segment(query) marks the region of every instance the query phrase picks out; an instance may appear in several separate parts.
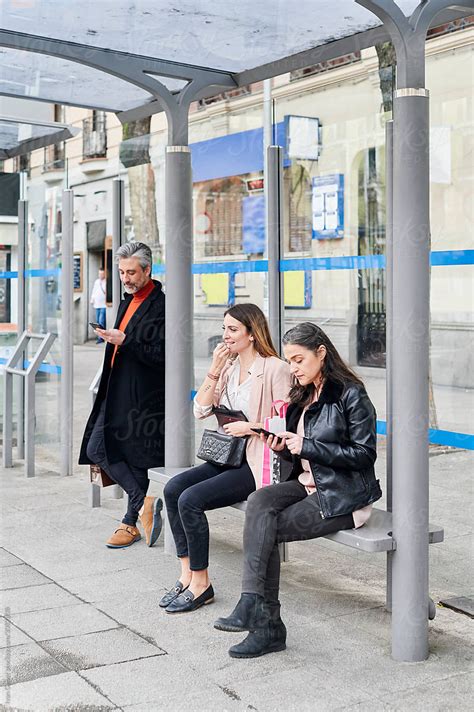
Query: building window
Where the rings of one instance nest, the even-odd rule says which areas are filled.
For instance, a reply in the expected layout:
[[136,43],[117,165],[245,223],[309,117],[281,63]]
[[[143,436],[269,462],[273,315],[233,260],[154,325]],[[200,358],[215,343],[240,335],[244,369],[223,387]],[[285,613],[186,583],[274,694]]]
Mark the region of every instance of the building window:
[[[60,170],[64,170],[65,164],[65,142],[61,142],[44,148],[43,172],[55,171]],[[65,119],[65,113],[63,105],[56,104],[54,107],[54,121],[60,123],[64,123]]]
[[300,164],[293,162],[292,166],[284,169],[285,193],[288,197],[289,215],[289,241],[288,248],[289,252],[307,252],[311,251],[312,229],[311,188],[311,182],[310,177],[306,169]]
[[248,194],[240,177],[231,177],[194,184],[194,195],[196,210],[196,231],[198,236],[197,251],[197,257],[213,257],[239,255],[243,253],[242,240],[242,198]]
[[106,157],[107,151],[106,115],[103,111],[93,110],[91,116],[83,120],[83,159]]
[[356,51],[330,60],[320,62],[311,66],[292,71],[290,74],[290,81],[294,81],[309,76],[319,74],[351,64],[352,64],[361,60],[361,51]]
[[261,89],[262,85],[261,81],[251,85],[245,86],[223,92],[210,97],[199,99],[196,103],[197,110],[201,110],[213,104],[238,98],[252,94]]
[[21,155],[13,157],[13,172],[17,173],[22,172],[26,172],[27,175],[30,176],[30,171],[31,167],[30,160],[31,153]]

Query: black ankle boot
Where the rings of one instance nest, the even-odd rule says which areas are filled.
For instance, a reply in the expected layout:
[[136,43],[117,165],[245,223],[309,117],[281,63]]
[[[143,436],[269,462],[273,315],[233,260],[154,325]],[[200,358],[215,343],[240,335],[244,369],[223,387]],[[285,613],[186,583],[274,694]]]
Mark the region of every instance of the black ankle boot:
[[281,651],[286,649],[286,627],[281,619],[275,621],[270,618],[265,626],[251,631],[245,639],[240,643],[229,648],[229,656],[236,658],[250,658],[259,657],[269,653]]
[[218,618],[214,623],[214,627],[219,630],[230,632],[236,632],[249,631],[264,626],[270,618],[270,610],[263,597],[257,594],[249,593],[242,593],[239,601],[230,616]]

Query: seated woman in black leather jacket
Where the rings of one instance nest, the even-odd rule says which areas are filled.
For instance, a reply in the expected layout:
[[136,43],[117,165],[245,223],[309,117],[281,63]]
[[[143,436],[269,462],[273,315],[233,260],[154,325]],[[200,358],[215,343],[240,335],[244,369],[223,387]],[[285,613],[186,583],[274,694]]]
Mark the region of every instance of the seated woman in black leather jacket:
[[379,481],[375,479],[374,464],[376,457],[376,413],[361,381],[343,361],[327,335],[317,325],[305,322],[288,331],[283,338],[284,354],[291,367],[293,383],[289,396],[290,404],[286,417],[287,431],[268,438],[267,444],[289,462],[287,475],[280,483],[258,490],[249,496],[244,531],[244,561],[241,597],[230,617],[216,620],[215,628],[226,631],[249,631],[248,637],[228,650],[231,657],[255,657],[286,648],[286,629],[281,617],[278,597],[280,568],[278,543],[317,538],[341,530],[362,526],[369,517],[372,504],[382,496]]

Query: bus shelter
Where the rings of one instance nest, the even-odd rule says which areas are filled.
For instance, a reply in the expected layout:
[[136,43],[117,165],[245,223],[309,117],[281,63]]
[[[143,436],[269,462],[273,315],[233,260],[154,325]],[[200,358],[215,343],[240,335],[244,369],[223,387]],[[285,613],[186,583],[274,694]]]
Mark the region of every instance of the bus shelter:
[[[393,116],[386,133],[387,167],[387,386],[388,508],[393,511],[393,536],[397,548],[388,556],[392,585],[392,654],[396,660],[417,661],[428,657],[428,536],[429,488],[428,484],[430,235],[429,214],[429,94],[425,84],[425,37],[434,19],[445,21],[473,11],[474,0],[453,3],[448,0],[344,0],[336,4],[325,0],[306,0],[276,5],[270,1],[218,7],[209,0],[196,0],[177,8],[164,1],[144,0],[133,8],[126,1],[72,5],[64,0],[4,6],[0,15],[0,44],[2,59],[0,94],[111,111],[124,123],[164,111],[168,122],[165,177],[166,233],[166,466],[185,467],[193,465],[193,451],[190,399],[193,369],[192,328],[192,170],[187,128],[190,102],[313,64],[390,39],[396,48],[397,66]],[[72,276],[73,191],[63,191],[63,268],[62,474],[72,473]],[[282,298],[280,260],[282,156],[278,146],[267,147],[267,237],[270,323],[276,340],[280,338]],[[123,242],[123,182],[114,181],[114,248]],[[115,305],[121,296],[117,277],[113,286]],[[20,230],[26,230],[24,218],[18,222]]]

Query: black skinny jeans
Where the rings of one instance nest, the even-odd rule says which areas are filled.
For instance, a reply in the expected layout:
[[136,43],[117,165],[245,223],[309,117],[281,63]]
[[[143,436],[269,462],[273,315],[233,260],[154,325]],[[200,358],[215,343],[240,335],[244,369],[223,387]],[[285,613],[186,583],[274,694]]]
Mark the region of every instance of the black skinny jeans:
[[191,570],[196,571],[207,569],[209,564],[209,529],[205,511],[228,506],[244,500],[255,490],[255,481],[248,463],[244,462],[240,468],[227,469],[208,463],[197,466],[175,476],[165,485],[164,492],[168,518],[179,558],[189,556]]
[[247,506],[243,540],[244,550],[244,560],[242,586],[242,592],[259,594],[271,603],[276,603],[278,599],[280,572],[280,560],[278,544],[284,542],[307,540],[320,537],[340,530],[354,528],[353,514],[321,519],[319,501],[317,492],[308,496],[304,487],[296,479],[266,487],[257,491],[249,497]]
[[104,431],[105,401],[101,406],[87,446],[87,456],[93,463],[98,465],[108,474],[111,479],[122,487],[128,496],[128,504],[127,511],[122,520],[124,524],[135,526],[138,518],[138,513],[142,506],[149,486],[149,481],[146,469],[139,468],[124,461],[112,464],[108,463],[104,443]]

